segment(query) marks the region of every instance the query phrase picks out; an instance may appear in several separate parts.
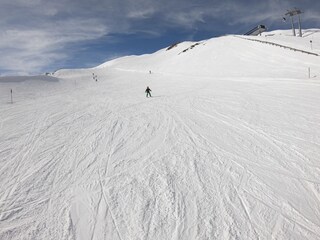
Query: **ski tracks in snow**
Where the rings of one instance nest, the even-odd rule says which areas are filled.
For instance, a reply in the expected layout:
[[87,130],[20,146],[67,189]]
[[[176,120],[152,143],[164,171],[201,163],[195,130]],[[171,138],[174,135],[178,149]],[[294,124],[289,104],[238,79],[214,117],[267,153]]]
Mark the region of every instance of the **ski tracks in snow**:
[[[320,230],[319,208],[320,204],[319,171],[316,149],[318,138],[302,134],[316,128],[316,121],[312,118],[297,118],[305,114],[291,116],[281,112],[281,108],[289,107],[284,103],[278,107],[270,106],[270,101],[277,102],[272,87],[268,86],[262,98],[254,94],[260,85],[248,85],[244,82],[225,82],[224,88],[219,81],[208,82],[204,79],[195,90],[192,84],[184,86],[183,91],[178,91],[180,84],[172,86],[169,93],[157,98],[144,99],[128,94],[125,99],[118,95],[121,91],[115,86],[109,91],[96,85],[84,91],[79,88],[65,100],[59,95],[51,95],[35,108],[30,101],[18,109],[7,109],[8,116],[0,124],[5,131],[0,147],[1,167],[0,210],[0,238],[5,239],[89,239],[93,240],[102,239],[129,240],[138,239],[286,239],[318,239]],[[285,121],[290,122],[295,118],[305,120],[304,125],[297,121],[292,128]],[[291,113],[304,111],[291,102]],[[302,133],[296,131],[294,136],[290,136],[291,129],[301,129]],[[298,143],[311,147],[306,152]],[[29,115],[22,111],[23,106],[29,111]]]
[[[319,200],[313,189],[309,184],[317,183],[317,179],[310,176],[310,169],[305,173],[305,165],[310,159],[300,152],[296,151],[292,153],[292,149],[287,143],[279,141],[256,126],[252,127],[242,120],[222,114],[214,109],[208,113],[209,107],[201,106],[201,102],[204,102],[202,98],[199,98],[194,106],[195,111],[207,118],[212,119],[214,125],[214,122],[224,124],[220,127],[226,128],[229,131],[233,129],[239,133],[232,136],[238,136],[244,139],[257,139],[250,142],[258,145],[263,144],[261,149],[268,150],[265,152],[260,152],[260,154],[250,160],[250,154],[247,158],[238,158],[243,154],[235,152],[233,148],[229,148],[228,152],[233,154],[233,164],[240,164],[244,169],[244,171],[255,177],[256,181],[266,186],[274,191],[278,196],[278,202],[282,203],[279,207],[271,208],[271,212],[276,209],[278,214],[291,224],[297,224],[304,230],[306,235],[318,236],[319,228],[317,213],[319,209],[314,210],[317,212],[313,214],[313,220],[309,219],[310,213],[312,206],[319,205]],[[300,204],[297,206],[301,207],[301,201],[305,201],[308,203],[306,208],[302,212],[293,210],[294,214],[292,216],[283,214],[283,206],[287,206],[289,192],[287,191],[283,194],[275,188],[278,187],[272,183],[278,177],[281,183],[282,180],[288,181],[290,187],[295,189],[297,193],[296,197],[303,192],[306,194],[300,197],[300,202],[296,202],[291,204]],[[250,216],[245,203],[242,199],[241,195],[251,193],[250,187],[245,185],[235,192],[242,192],[242,194],[238,194],[239,198],[249,220]],[[259,163],[259,159],[270,160],[274,159],[273,164],[279,164],[278,171],[274,171],[275,166],[269,167],[263,162]],[[256,196],[259,201],[269,207],[273,205]],[[270,183],[270,172],[274,179]],[[309,196],[305,200],[301,200],[307,195]],[[315,172],[315,176],[319,175],[319,172]],[[263,236],[261,233],[255,236]],[[265,158],[261,153],[266,154]],[[201,110],[206,108],[206,112]],[[214,102],[209,103],[214,105]],[[289,182],[287,179],[292,179]],[[231,185],[236,187],[236,184]],[[256,151],[249,151],[254,153]],[[252,222],[258,222],[256,220]]]

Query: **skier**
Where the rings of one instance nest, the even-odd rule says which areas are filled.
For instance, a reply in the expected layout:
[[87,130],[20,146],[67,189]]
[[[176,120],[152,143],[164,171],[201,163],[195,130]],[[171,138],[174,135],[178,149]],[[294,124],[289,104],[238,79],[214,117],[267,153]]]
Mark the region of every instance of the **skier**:
[[147,86],[147,87],[145,91],[146,95],[147,98],[148,96],[152,97],[150,91],[151,93],[151,89]]

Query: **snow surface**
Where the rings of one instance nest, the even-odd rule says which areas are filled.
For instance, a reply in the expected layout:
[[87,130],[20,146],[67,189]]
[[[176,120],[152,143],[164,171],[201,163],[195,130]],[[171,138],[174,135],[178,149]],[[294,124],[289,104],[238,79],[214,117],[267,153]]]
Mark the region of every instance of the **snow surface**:
[[[289,37],[289,31],[270,32],[258,37],[226,36],[198,42],[183,42],[169,50],[163,49],[153,54],[116,59],[92,69],[60,70],[50,76],[26,77],[1,77],[0,83],[0,239],[106,239],[111,240],[160,239],[320,239],[320,57],[249,39],[267,41],[320,54],[320,35],[317,29],[304,30],[304,38]],[[147,85],[152,89],[153,98],[146,98],[144,91]],[[98,82],[93,81],[92,73],[98,76]],[[10,98],[10,89],[13,89],[13,104]],[[312,38],[314,49],[308,49]]]

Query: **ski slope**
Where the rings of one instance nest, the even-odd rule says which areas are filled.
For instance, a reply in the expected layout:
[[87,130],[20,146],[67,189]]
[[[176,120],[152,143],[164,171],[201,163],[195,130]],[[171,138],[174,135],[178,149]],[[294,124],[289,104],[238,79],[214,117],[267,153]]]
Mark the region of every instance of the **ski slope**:
[[[124,240],[147,239],[157,240],[232,239],[320,239],[320,57],[243,39],[236,36],[225,36],[197,42],[183,42],[169,50],[163,49],[153,54],[120,58],[103,64],[93,69],[61,70],[50,76],[26,77],[0,77],[0,239],[101,239]],[[313,39],[313,52],[320,53],[320,30],[304,30],[304,38],[288,37],[288,31],[277,31],[255,38],[305,50],[305,43]],[[151,87],[153,98],[146,98],[144,92],[146,86]],[[13,89],[13,104],[10,103],[10,89]],[[99,78],[96,83],[92,77],[93,72]],[[309,79],[308,68],[312,71]]]

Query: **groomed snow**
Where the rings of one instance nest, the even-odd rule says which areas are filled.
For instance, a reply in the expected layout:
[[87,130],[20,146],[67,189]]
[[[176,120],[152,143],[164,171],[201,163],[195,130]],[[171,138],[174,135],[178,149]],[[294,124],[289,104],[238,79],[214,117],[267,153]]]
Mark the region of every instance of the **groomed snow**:
[[[60,70],[52,76],[24,77],[0,77],[0,239],[94,239],[123,240],[146,239],[154,240],[235,239],[320,239],[320,56],[313,55],[261,42],[266,41],[317,54],[320,54],[320,34],[318,29],[305,30],[302,38],[291,37],[289,31],[276,31],[256,37],[228,36],[201,41],[181,43],[169,50],[164,49],[149,55],[125,57],[108,62],[92,69]],[[153,98],[146,98],[144,91],[147,85],[152,89]],[[98,82],[93,80],[92,73],[97,76]],[[13,89],[13,104],[9,97]]]

